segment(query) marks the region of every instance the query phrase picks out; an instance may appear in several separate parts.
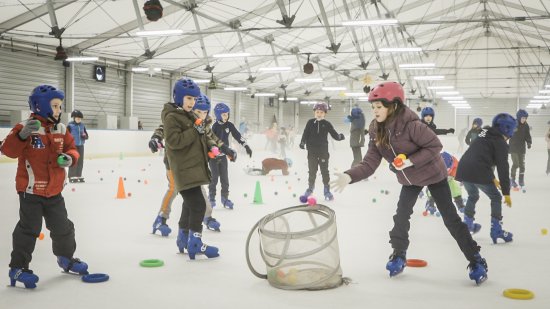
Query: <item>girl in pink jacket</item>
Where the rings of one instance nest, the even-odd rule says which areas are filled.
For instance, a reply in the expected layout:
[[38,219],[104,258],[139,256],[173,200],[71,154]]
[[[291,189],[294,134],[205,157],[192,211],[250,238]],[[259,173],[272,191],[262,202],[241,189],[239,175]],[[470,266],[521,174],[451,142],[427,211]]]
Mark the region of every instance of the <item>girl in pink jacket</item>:
[[[369,127],[369,145],[367,153],[360,164],[340,174],[335,174],[338,178],[331,183],[334,189],[340,193],[347,184],[358,182],[372,175],[380,164],[383,158],[390,163],[390,169],[396,173],[397,179],[402,186],[396,212],[393,218],[394,226],[390,233],[390,240],[393,250],[386,267],[392,277],[402,272],[406,265],[406,253],[409,243],[410,218],[419,193],[426,185],[438,206],[445,225],[458,244],[461,250],[469,262],[469,277],[479,285],[487,279],[487,265],[485,261],[479,254],[480,248],[473,239],[466,226],[461,220],[454,207],[449,186],[447,182],[447,172],[446,167],[440,155],[442,144],[435,134],[429,127],[422,123],[416,114],[405,105],[404,91],[400,83],[394,82],[383,82],[372,89],[368,96],[372,106],[374,118]],[[394,161],[399,154],[403,154],[407,157],[400,164]]]

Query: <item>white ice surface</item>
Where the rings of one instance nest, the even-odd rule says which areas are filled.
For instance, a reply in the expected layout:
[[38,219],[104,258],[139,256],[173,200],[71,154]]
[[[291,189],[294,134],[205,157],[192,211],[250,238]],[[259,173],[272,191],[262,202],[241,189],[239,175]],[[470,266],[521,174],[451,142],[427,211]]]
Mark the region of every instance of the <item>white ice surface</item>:
[[[253,159],[248,159],[241,148],[237,162],[230,164],[230,197],[235,203],[234,211],[216,207],[213,214],[221,223],[221,233],[204,230],[203,240],[220,248],[221,257],[213,260],[190,261],[186,255],[177,254],[176,239],[177,223],[181,209],[181,197],[175,200],[169,224],[174,232],[167,238],[151,234],[151,227],[166,187],[164,168],[161,156],[115,159],[86,159],[84,172],[86,184],[68,184],[63,193],[71,220],[75,223],[78,248],[75,255],[89,263],[91,273],[109,273],[111,278],[107,283],[89,284],[81,282],[78,277],[62,274],[51,251],[51,242],[48,231],[44,228],[46,239],[37,241],[31,268],[41,278],[35,290],[0,287],[0,308],[39,308],[148,308],[384,308],[550,308],[550,235],[542,235],[541,228],[550,229],[550,178],[544,174],[547,154],[544,142],[536,142],[526,157],[528,193],[512,192],[513,208],[503,208],[505,229],[514,233],[513,243],[493,245],[490,236],[489,200],[483,195],[478,203],[476,219],[483,227],[475,237],[489,266],[489,279],[479,287],[467,277],[467,262],[443,224],[441,218],[422,216],[425,200],[418,200],[411,222],[409,258],[427,259],[429,265],[424,268],[407,268],[400,276],[390,279],[384,266],[391,251],[388,240],[400,187],[384,162],[372,179],[349,186],[331,202],[322,202],[336,210],[341,262],[344,275],[354,280],[350,285],[323,291],[280,291],[250,273],[245,260],[245,240],[252,225],[263,216],[279,209],[299,204],[298,197],[307,187],[306,151],[297,148],[289,151],[294,165],[290,176],[247,176],[242,170],[248,165],[259,165],[262,159],[273,155],[263,150],[264,142],[256,138]],[[15,163],[0,164],[0,265],[4,266],[0,281],[8,285],[8,267],[11,249],[11,233],[18,220],[18,198],[14,190]],[[352,156],[348,140],[331,146],[330,172],[345,170],[349,166]],[[535,293],[534,300],[522,301],[505,298],[501,293],[508,288],[527,288]],[[124,201],[115,199],[118,176],[126,177],[125,190],[133,195]],[[139,266],[140,260],[154,258],[163,259],[166,266],[159,268],[144,268]],[[256,179],[261,181],[264,205],[252,205]],[[259,258],[257,246],[252,249],[258,270],[266,271]],[[456,138],[441,138],[453,153],[456,148]],[[322,185],[318,174],[316,195],[321,201]],[[389,190],[389,195],[381,194],[381,190]]]

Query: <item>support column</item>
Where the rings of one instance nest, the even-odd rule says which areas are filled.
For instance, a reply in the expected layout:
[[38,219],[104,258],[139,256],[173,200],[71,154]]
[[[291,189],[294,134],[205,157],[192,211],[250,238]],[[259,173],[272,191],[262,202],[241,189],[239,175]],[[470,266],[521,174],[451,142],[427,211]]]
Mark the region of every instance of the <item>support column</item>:
[[61,122],[65,124],[69,122],[71,112],[76,108],[74,92],[74,84],[75,86],[74,79],[75,71],[74,64],[69,65],[71,66],[65,68],[65,85],[64,89],[65,95],[64,103],[65,107],[65,111],[61,116]]

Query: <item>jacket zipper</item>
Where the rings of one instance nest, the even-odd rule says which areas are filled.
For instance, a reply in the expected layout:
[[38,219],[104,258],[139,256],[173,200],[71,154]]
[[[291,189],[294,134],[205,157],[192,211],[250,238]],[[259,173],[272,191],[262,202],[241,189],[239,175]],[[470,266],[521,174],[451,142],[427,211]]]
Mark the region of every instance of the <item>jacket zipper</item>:
[[[394,155],[395,158],[397,155],[392,145],[391,144],[391,131],[392,130],[388,129],[389,135],[389,141],[390,147]],[[408,178],[404,171],[404,169],[399,171],[403,173],[403,175],[409,184],[412,185],[411,181]]]

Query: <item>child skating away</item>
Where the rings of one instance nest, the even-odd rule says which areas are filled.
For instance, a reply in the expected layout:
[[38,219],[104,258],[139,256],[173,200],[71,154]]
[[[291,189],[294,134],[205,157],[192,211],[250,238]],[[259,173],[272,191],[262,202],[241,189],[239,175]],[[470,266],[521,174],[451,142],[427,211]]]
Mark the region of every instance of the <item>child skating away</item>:
[[[438,206],[445,225],[463,253],[469,262],[469,278],[480,284],[487,279],[487,265],[479,252],[480,248],[472,238],[467,228],[460,219],[452,202],[450,189],[447,180],[447,172],[443,161],[440,155],[442,145],[434,132],[425,125],[421,123],[417,115],[404,104],[405,100],[404,91],[400,83],[394,82],[383,82],[372,89],[369,94],[369,101],[372,105],[374,118],[369,127],[369,145],[367,153],[360,164],[340,174],[336,174],[337,178],[331,184],[336,191],[340,192],[350,183],[355,183],[372,175],[384,159],[390,163],[391,168],[395,170],[398,181],[402,186],[396,212],[393,218],[395,224],[389,234],[393,250],[386,267],[392,277],[402,272],[406,265],[406,252],[409,246],[409,240],[410,218],[419,193],[424,185],[428,187]],[[402,154],[406,155],[406,159],[400,161],[395,159]]]
[[531,148],[532,140],[530,133],[530,128],[527,122],[528,114],[524,109],[519,109],[516,114],[518,124],[515,132],[509,141],[509,150],[512,161],[511,173],[511,185],[515,188],[519,187],[517,182],[516,184],[516,172],[519,166],[519,178],[518,180],[520,188],[525,186],[524,178],[525,172],[525,163],[526,145],[529,150]]
[[[460,184],[455,180],[457,167],[459,162],[457,158],[447,152],[443,151],[441,155],[447,169],[448,176],[447,179],[455,205],[458,211],[462,213],[464,212],[464,204],[462,196],[462,192]],[[427,194],[428,200],[426,204],[426,210],[424,214],[427,215],[428,213],[432,215],[435,214],[440,215],[437,212],[437,210],[434,199],[427,189]]]
[[[214,159],[209,162],[210,169],[212,173],[212,178],[209,187],[209,198],[213,208],[217,205],[215,200],[218,181],[219,178],[221,185],[221,202],[224,208],[233,209],[234,205],[232,201],[229,198],[229,189],[228,166],[227,156],[222,155]],[[244,138],[235,127],[233,123],[228,120],[230,115],[230,110],[229,106],[223,103],[217,103],[214,109],[216,120],[212,126],[212,130],[217,137],[226,145],[229,145],[229,135],[231,134],[238,143],[245,148],[247,154],[251,157],[252,155],[252,150]],[[230,160],[234,161],[235,157],[231,156]]]
[[353,161],[351,167],[357,165],[362,159],[362,154],[361,149],[365,144],[365,118],[362,110],[358,107],[354,107],[351,111],[350,115],[347,116],[351,123],[350,128],[350,146],[352,150],[353,157]]
[[475,118],[472,123],[471,129],[468,132],[465,138],[466,145],[470,145],[478,136],[482,129],[482,126],[483,122],[481,118]]
[[292,167],[292,161],[290,158],[286,158],[283,160],[275,158],[267,158],[262,161],[262,168],[250,168],[246,170],[247,174],[252,175],[268,175],[272,171],[276,170],[280,170],[284,176],[290,175],[288,169]]
[[[192,109],[195,104],[195,98],[201,94],[198,85],[190,79],[181,79],[175,83],[173,91],[173,99],[175,103],[165,103],[161,116],[164,128],[166,155],[173,174],[176,191],[180,192],[183,198],[182,212],[180,217],[177,241],[178,249],[182,252],[187,249],[190,259],[195,259],[196,254],[203,254],[209,258],[220,256],[217,247],[208,246],[202,242],[202,224],[206,208],[206,202],[201,191],[201,186],[210,183],[210,172],[208,168],[208,153],[217,142],[213,139],[208,138],[209,129],[203,120],[197,122],[198,117],[193,113]],[[220,147],[225,153],[234,154],[225,144]],[[207,113],[203,113],[205,118]]]
[[429,128],[433,130],[436,135],[443,135],[450,134],[448,133],[454,134],[455,131],[454,128],[446,129],[437,129],[437,127],[433,121],[435,117],[435,112],[433,108],[431,107],[424,107],[421,111],[421,119],[422,123],[426,124]]
[[[153,233],[154,235],[158,230],[162,236],[167,236],[171,233],[171,229],[167,224],[171,211],[172,203],[176,196],[174,178],[165,153],[164,160],[163,159],[166,169],[166,175],[168,182],[168,188],[161,202],[161,206],[158,214],[153,224]],[[221,224],[214,218],[212,216],[212,208],[209,201],[207,199],[207,194],[204,186],[201,186],[201,191],[206,201],[206,210],[203,222],[209,230],[220,231]],[[160,125],[154,132],[149,143],[149,148],[155,154],[159,148],[164,148],[163,142],[164,138],[164,130],[163,125]],[[204,109],[210,110],[210,101],[203,93],[196,98],[194,109],[200,107]],[[212,120],[207,120],[207,126],[211,121]]]
[[78,110],[74,110],[71,114],[73,121],[69,122],[67,126],[68,131],[71,133],[74,139],[77,150],[79,154],[79,159],[75,166],[69,167],[69,171],[68,176],[71,183],[81,182],[85,182],[84,178],[82,177],[82,173],[84,161],[84,143],[89,137],[85,125],[81,122],[84,117],[82,112]]
[[62,191],[66,175],[65,168],[75,165],[79,159],[79,155],[74,143],[73,137],[68,133],[64,124],[60,123],[61,108],[64,97],[64,93],[52,86],[46,85],[41,85],[33,89],[28,102],[32,113],[29,119],[16,125],[5,139],[1,147],[2,153],[9,157],[18,159],[18,164],[16,178],[16,190],[19,195],[20,207],[20,218],[12,234],[13,244],[9,271],[10,285],[14,287],[17,281],[24,284],[26,288],[35,288],[39,278],[29,268],[36,241],[41,231],[43,217],[50,232],[53,252],[57,257],[57,263],[66,272],[81,274],[88,274],[88,265],[82,261],[73,257],[76,248],[74,224],[68,218]]
[[[474,222],[475,206],[479,198],[479,190],[486,194],[491,201],[491,228],[490,235],[494,243],[500,238],[507,242],[513,241],[513,234],[502,230],[502,196],[498,190],[499,185],[507,205],[511,208],[509,168],[507,155],[508,149],[507,140],[512,136],[517,125],[516,121],[510,114],[502,113],[495,116],[492,122],[492,126],[484,128],[480,133],[478,137],[471,145],[461,158],[457,170],[456,179],[462,182],[468,194],[464,215],[464,222],[471,233],[476,233],[481,229],[481,225]],[[493,173],[493,169],[496,165],[499,181],[497,181]]]
[[285,127],[281,127],[280,130],[278,141],[280,149],[280,155],[278,155],[282,158],[286,158],[286,148],[288,144],[288,134]]
[[318,167],[320,167],[324,189],[325,200],[333,200],[333,196],[330,190],[329,181],[330,183],[330,177],[328,168],[330,155],[328,149],[328,141],[327,137],[329,133],[337,142],[346,139],[343,133],[338,134],[331,123],[324,119],[328,109],[327,103],[318,103],[313,106],[314,117],[308,121],[304,129],[299,147],[304,150],[307,146],[308,156],[308,166],[309,172],[308,187],[304,194],[300,197],[300,201],[305,203],[307,197],[313,193],[315,184]]

